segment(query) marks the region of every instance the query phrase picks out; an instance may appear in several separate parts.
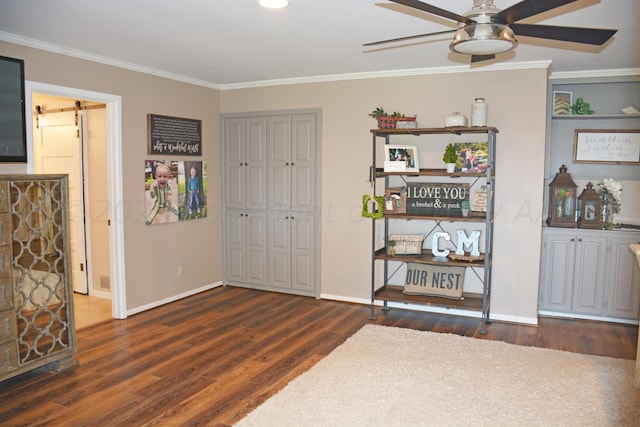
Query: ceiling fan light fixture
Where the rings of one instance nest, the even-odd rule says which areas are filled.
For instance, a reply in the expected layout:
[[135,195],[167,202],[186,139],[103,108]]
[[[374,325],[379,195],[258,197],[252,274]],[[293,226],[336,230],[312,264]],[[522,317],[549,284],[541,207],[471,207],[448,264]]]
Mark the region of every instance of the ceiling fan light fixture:
[[453,40],[450,45],[450,49],[455,52],[471,55],[485,55],[496,54],[508,51],[516,47],[518,43],[515,38],[513,31],[507,26],[502,24],[488,23],[477,23],[479,24],[466,25],[459,28],[456,32]]
[[288,0],[259,0],[259,4],[263,7],[273,9],[283,8],[288,6]]

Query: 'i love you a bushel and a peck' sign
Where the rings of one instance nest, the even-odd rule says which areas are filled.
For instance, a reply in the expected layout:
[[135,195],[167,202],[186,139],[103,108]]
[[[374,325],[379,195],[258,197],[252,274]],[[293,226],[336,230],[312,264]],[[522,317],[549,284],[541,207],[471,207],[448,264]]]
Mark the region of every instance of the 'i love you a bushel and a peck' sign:
[[469,200],[469,194],[470,188],[469,184],[428,183],[407,183],[407,196],[406,201],[408,214],[446,216],[461,216],[461,205],[462,201]]

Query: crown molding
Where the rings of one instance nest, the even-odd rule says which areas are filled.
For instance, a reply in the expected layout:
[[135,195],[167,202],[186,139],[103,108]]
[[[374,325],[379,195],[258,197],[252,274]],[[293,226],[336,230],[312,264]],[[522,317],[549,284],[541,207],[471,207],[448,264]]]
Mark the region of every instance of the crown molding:
[[215,89],[221,89],[218,84],[168,72],[161,70],[132,63],[94,54],[87,52],[33,39],[28,38],[0,31],[0,40],[37,49],[98,63],[164,78],[204,87]]
[[593,70],[558,72],[550,73],[549,79],[557,80],[564,79],[587,78],[614,77],[640,76],[640,68],[627,68],[623,69],[615,69]]
[[13,34],[0,31],[0,40],[37,49],[90,61],[186,83],[223,91],[228,90],[275,86],[367,79],[447,74],[509,70],[518,70],[536,68],[549,68],[551,61],[539,61],[496,63],[489,65],[462,65],[442,67],[403,69],[313,76],[222,84],[195,79],[190,77],[171,73],[161,70],[86,52]]
[[220,90],[230,90],[274,86],[313,83],[381,78],[447,74],[509,70],[518,70],[534,68],[548,68],[552,61],[530,61],[528,62],[498,63],[487,66],[465,65],[446,67],[421,68],[390,70],[356,73],[325,75],[295,78],[267,80],[259,81],[225,84],[220,84]]

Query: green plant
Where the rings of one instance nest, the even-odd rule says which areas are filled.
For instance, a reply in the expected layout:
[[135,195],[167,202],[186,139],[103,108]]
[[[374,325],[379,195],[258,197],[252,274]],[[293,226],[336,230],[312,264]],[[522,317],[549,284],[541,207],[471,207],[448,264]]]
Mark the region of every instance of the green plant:
[[396,242],[395,240],[391,240],[387,243],[389,243],[389,246],[394,247],[396,246]]
[[461,208],[464,209],[470,209],[470,204],[468,200],[465,200],[461,202]]
[[403,117],[403,114],[399,112],[394,111],[391,115],[391,117]]
[[376,119],[383,116],[386,116],[387,114],[382,107],[377,107],[368,115]]
[[572,114],[579,115],[590,115],[594,114],[594,111],[590,109],[590,104],[585,102],[583,98],[579,97],[574,104],[570,105],[570,109],[572,113]]
[[453,144],[448,144],[445,150],[443,157],[443,161],[448,164],[457,162],[458,156],[456,152],[455,148]]

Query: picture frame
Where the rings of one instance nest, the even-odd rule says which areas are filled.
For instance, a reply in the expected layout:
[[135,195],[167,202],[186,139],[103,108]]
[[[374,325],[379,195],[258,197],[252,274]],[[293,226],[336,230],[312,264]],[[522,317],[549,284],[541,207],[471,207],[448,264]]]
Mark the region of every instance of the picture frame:
[[488,164],[488,141],[481,141],[479,142],[462,142],[453,144],[459,160],[456,163],[455,172],[470,173],[484,173],[489,165]]
[[570,108],[572,104],[573,93],[568,91],[554,91],[553,94],[554,104],[554,108],[553,115],[571,115]]
[[27,163],[26,130],[25,95],[24,60],[0,56],[0,80],[2,84],[0,91],[1,102],[0,107],[0,163]]
[[419,172],[418,157],[418,151],[416,146],[410,145],[392,145],[388,144],[384,146],[385,152],[385,163],[384,172]]
[[621,130],[601,129],[576,129],[574,132],[574,145],[573,162],[577,163],[633,165],[640,165],[640,129],[625,129]]

